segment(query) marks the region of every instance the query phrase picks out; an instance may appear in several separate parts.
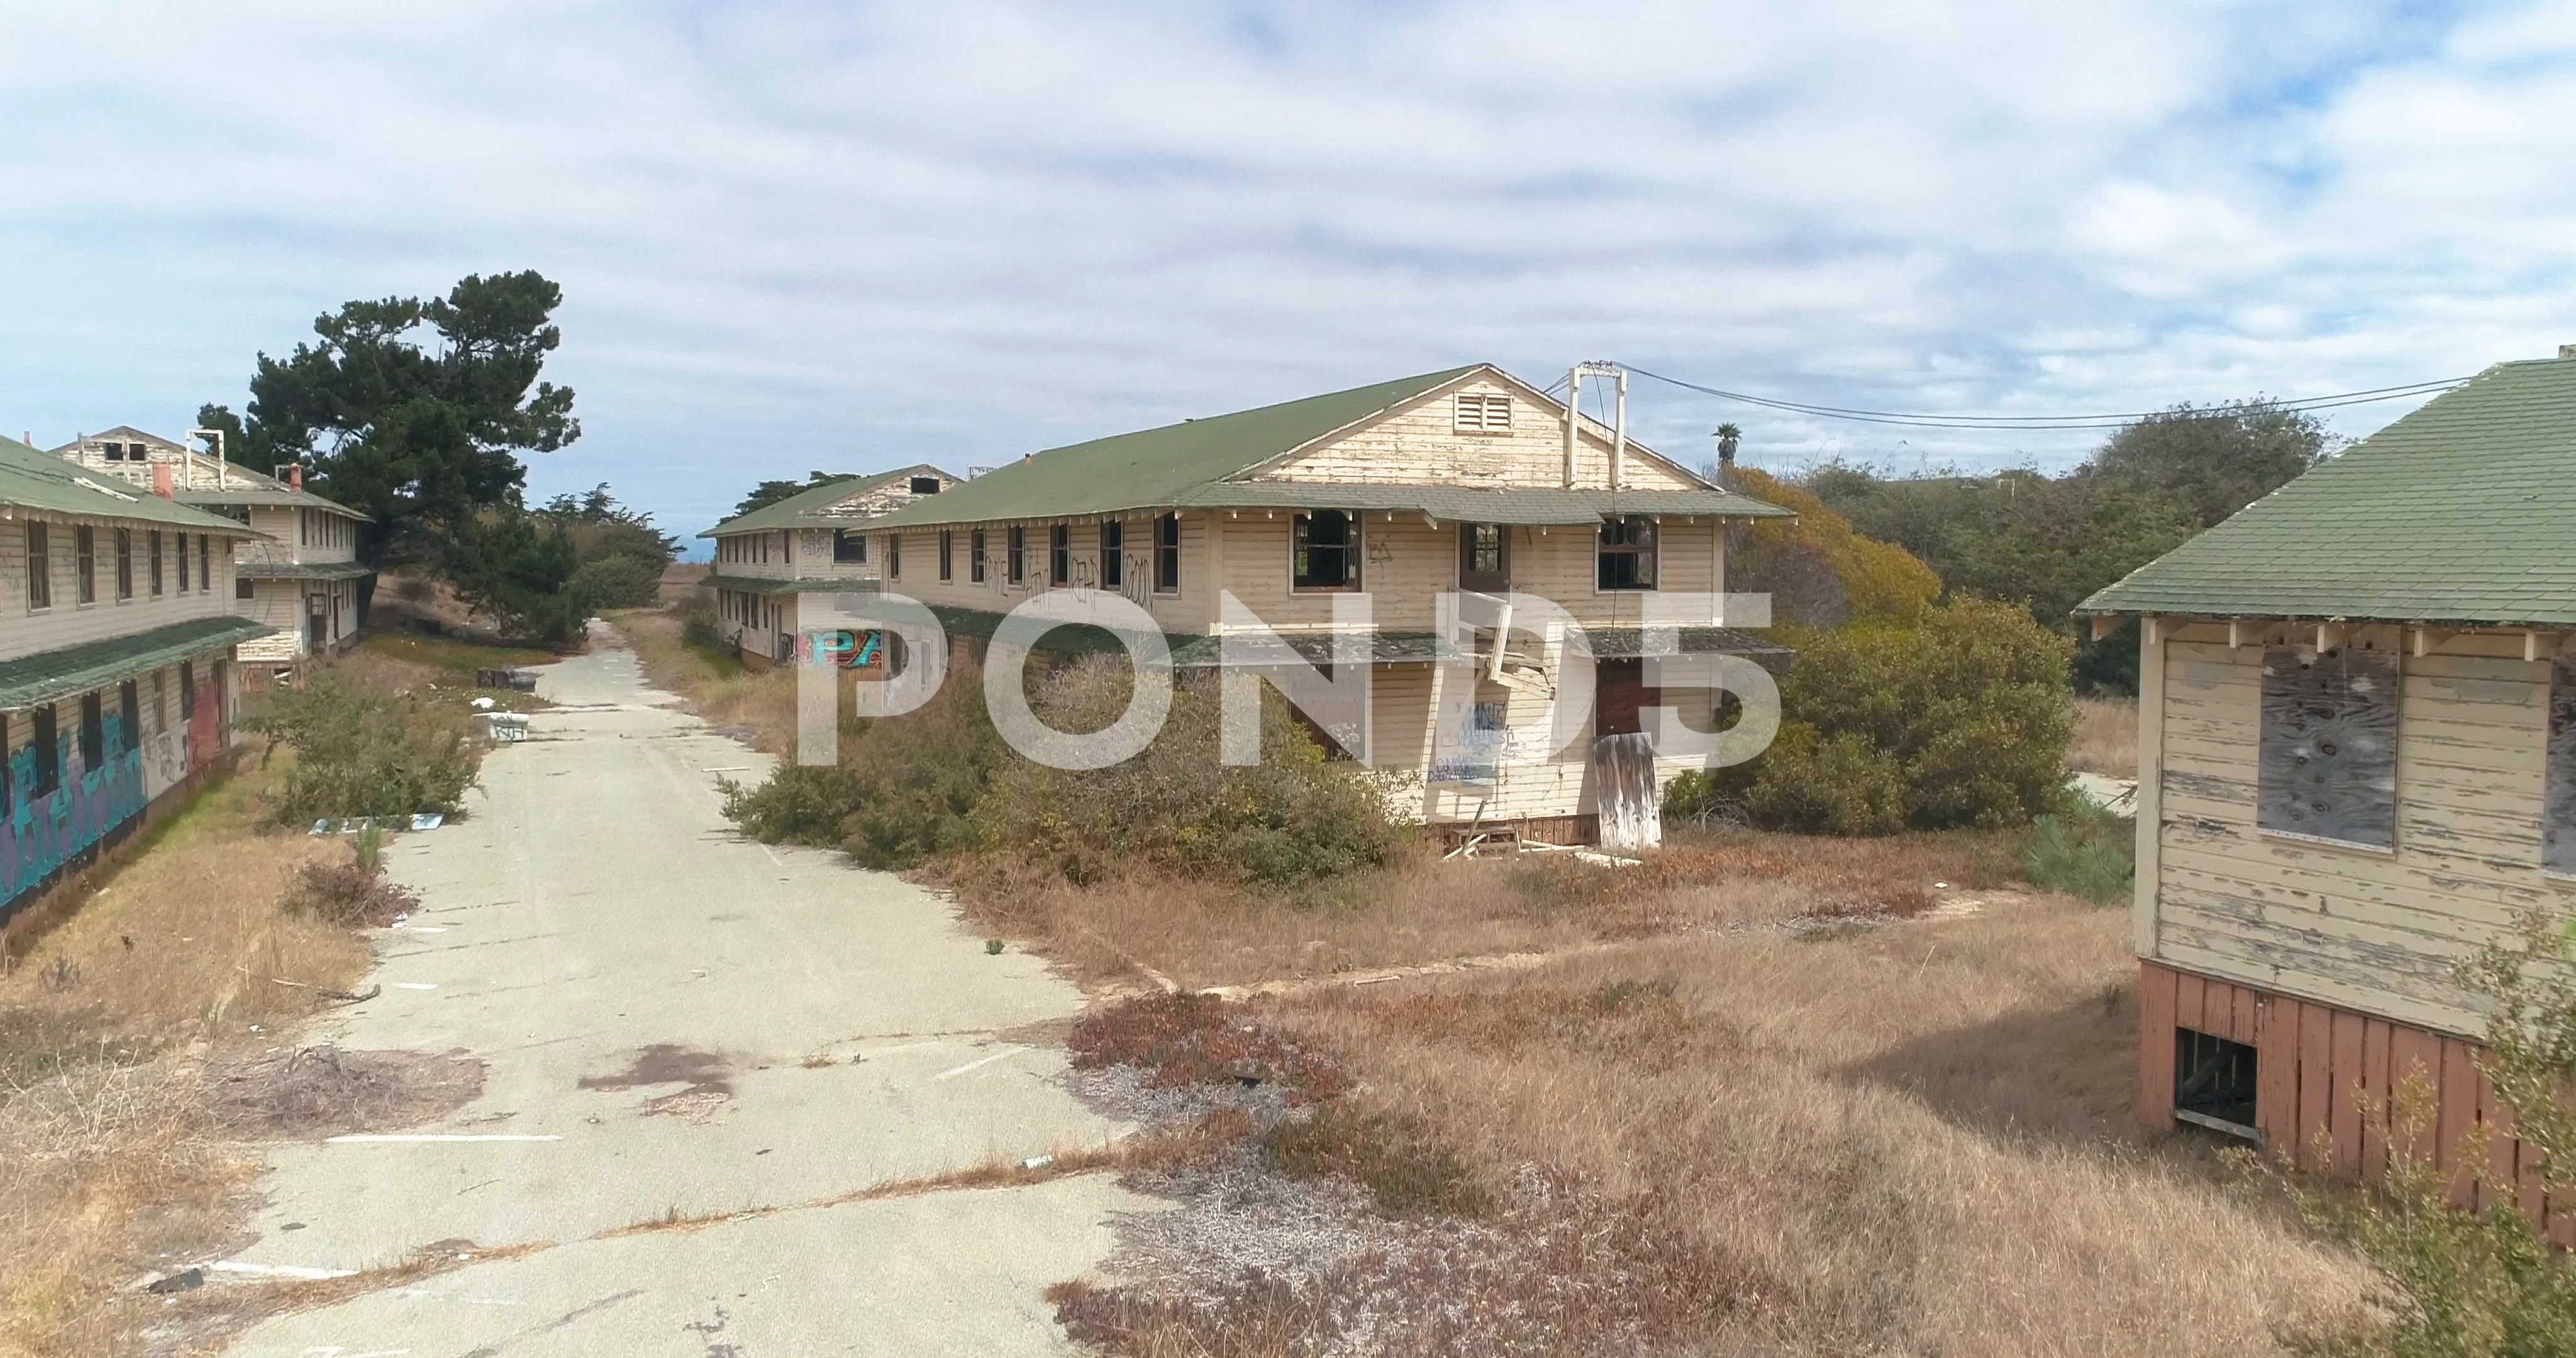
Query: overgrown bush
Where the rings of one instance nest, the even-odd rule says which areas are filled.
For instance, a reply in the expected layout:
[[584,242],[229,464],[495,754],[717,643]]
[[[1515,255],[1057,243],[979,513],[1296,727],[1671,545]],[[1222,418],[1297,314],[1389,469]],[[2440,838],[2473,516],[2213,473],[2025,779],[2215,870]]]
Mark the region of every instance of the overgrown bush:
[[591,609],[650,607],[659,600],[659,571],[648,562],[630,555],[615,555],[585,562],[571,574],[567,588],[586,602]]
[[840,762],[834,766],[783,765],[760,786],[725,783],[725,815],[761,841],[840,846],[865,866],[888,869],[910,867],[935,854],[966,847],[974,840],[966,824],[995,768],[1007,754],[984,711],[979,674],[972,665],[953,665],[941,690],[925,707],[902,716],[863,723],[842,733]]
[[1799,661],[1781,684],[1782,722],[1776,742],[1756,760],[1714,773],[1697,795],[1740,802],[1749,821],[1762,827],[1844,835],[2019,823],[2058,807],[2071,728],[2067,665],[2072,643],[2038,625],[2019,607],[1965,598],[1926,610],[1919,622],[1877,620],[1789,636]]
[[2041,815],[2034,820],[2022,862],[2029,879],[2038,886],[2106,904],[2122,902],[2131,896],[2134,876],[2134,822],[2088,806],[2062,814]]
[[[1068,772],[1015,757],[1005,764],[973,818],[982,845],[1047,865],[1076,883],[1095,881],[1140,863],[1191,876],[1276,885],[1327,877],[1382,862],[1400,834],[1387,818],[1383,799],[1345,768],[1332,764],[1274,692],[1263,688],[1261,764],[1229,767],[1219,761],[1221,705],[1213,677],[1175,684],[1168,718],[1154,742],[1137,757],[1109,768]],[[1032,707],[1058,731],[1095,731],[1109,726],[1126,707],[1131,679],[1125,658],[1101,655],[1062,668],[1040,682]]]
[[279,692],[244,727],[266,734],[275,744],[293,750],[294,759],[272,804],[277,821],[296,825],[327,817],[404,816],[423,811],[455,814],[476,775],[479,757],[469,743],[466,717],[408,695],[391,695],[356,684],[338,673],[325,671],[304,690]]
[[697,649],[715,652],[729,652],[717,615],[712,610],[702,607],[690,607],[682,616],[680,639],[683,645]]

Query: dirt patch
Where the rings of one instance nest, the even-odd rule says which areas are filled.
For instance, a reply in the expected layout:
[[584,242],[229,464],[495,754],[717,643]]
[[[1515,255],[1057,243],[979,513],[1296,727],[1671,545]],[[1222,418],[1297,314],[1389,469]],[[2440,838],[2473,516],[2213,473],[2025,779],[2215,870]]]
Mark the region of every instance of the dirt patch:
[[406,1050],[352,1051],[321,1045],[219,1065],[210,1086],[210,1102],[219,1125],[235,1135],[253,1139],[282,1139],[391,1131],[438,1119],[480,1095],[486,1073],[483,1061],[460,1053],[440,1054]]
[[677,1116],[693,1123],[703,1124],[734,1095],[734,1064],[722,1055],[666,1043],[650,1045],[640,1050],[625,1070],[607,1075],[585,1077],[576,1082],[580,1089],[613,1092],[678,1084],[684,1088],[646,1100],[641,1109],[646,1116]]

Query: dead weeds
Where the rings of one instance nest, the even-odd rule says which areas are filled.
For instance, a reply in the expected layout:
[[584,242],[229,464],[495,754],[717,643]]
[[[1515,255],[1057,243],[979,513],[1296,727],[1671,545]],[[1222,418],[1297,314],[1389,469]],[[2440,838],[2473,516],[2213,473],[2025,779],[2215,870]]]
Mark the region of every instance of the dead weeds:
[[327,1044],[214,1063],[207,1093],[213,1119],[227,1134],[247,1140],[280,1140],[390,1131],[434,1121],[479,1097],[485,1077],[484,1062],[461,1053],[440,1054],[405,1050],[348,1051]]

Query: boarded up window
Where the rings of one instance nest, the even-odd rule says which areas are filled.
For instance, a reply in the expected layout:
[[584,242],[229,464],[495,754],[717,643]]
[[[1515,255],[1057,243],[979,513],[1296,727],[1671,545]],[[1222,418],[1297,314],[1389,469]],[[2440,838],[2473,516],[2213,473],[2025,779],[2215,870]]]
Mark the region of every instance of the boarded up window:
[[2394,653],[2345,647],[2319,652],[2277,647],[2266,650],[2261,704],[2258,825],[2262,831],[2389,849],[2394,847],[2398,694],[2398,662]]
[[2576,656],[2562,656],[2555,661],[2550,699],[2543,843],[2544,868],[2552,874],[2576,878]]

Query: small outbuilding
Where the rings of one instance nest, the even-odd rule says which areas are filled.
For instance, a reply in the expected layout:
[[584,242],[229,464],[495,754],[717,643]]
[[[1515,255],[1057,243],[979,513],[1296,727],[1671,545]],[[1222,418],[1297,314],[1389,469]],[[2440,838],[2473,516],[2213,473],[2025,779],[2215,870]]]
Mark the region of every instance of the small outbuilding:
[[2488,1015],[2454,966],[2486,944],[2506,941],[2530,911],[2563,920],[2576,906],[2576,345],[2554,360],[2495,365],[2085,602],[2100,628],[2125,616],[2143,620],[2135,940],[2141,970],[2140,1116],[2156,1127],[2188,1122],[2272,1144],[2315,1167],[2367,1179],[2386,1166],[2385,1111],[2411,1075],[2427,1083],[2438,1110],[2428,1149],[2452,1177],[2461,1204],[2517,1202],[2576,1244],[2576,1204],[2544,1203],[2535,1150],[2521,1145],[2477,1064]]

